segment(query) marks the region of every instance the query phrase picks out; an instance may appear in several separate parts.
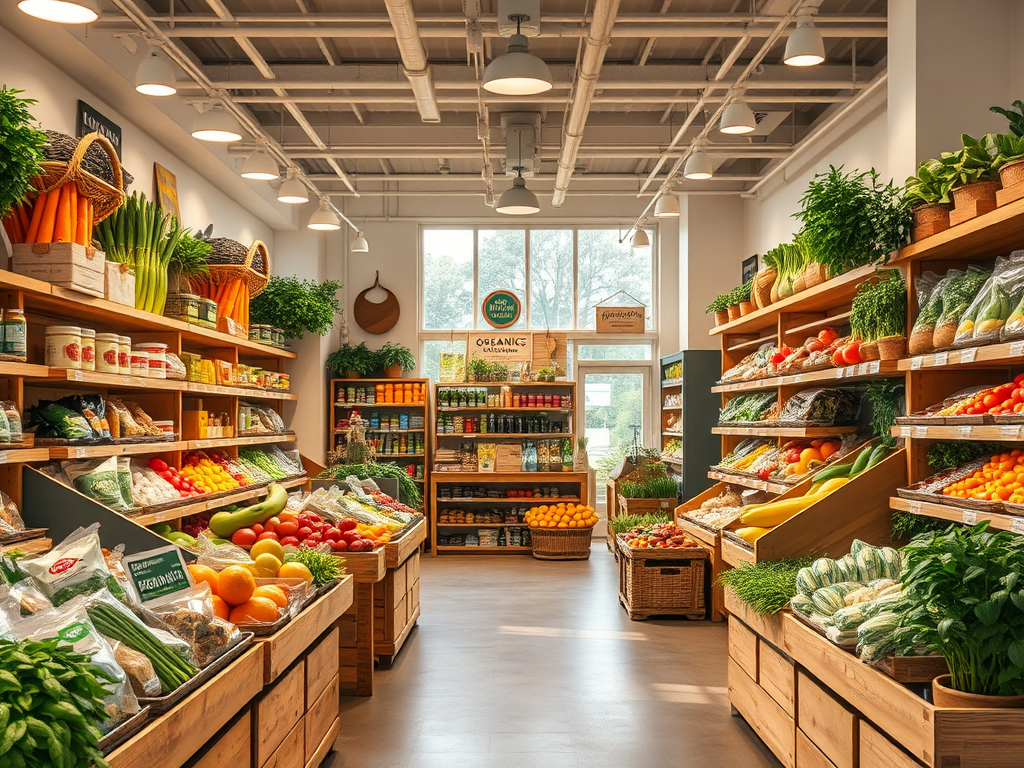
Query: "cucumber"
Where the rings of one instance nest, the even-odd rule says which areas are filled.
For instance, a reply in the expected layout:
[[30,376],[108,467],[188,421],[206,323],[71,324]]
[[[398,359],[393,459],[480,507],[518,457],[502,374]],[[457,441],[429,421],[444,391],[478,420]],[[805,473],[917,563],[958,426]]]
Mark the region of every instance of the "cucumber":
[[839,464],[828,467],[820,471],[814,475],[814,484],[818,485],[830,479],[841,477],[850,477],[853,464]]
[[873,451],[870,446],[864,448],[858,456],[852,467],[849,476],[853,477],[857,475],[865,469]]
[[864,470],[869,469],[879,463],[886,455],[888,451],[887,447],[883,445],[880,445],[872,451]]

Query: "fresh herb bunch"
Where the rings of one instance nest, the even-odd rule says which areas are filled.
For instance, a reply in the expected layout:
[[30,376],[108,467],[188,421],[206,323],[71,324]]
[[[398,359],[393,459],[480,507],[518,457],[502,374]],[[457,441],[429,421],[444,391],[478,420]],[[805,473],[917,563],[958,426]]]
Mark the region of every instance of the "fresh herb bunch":
[[395,478],[399,481],[401,501],[411,507],[419,509],[422,505],[422,496],[415,482],[404,469],[389,463],[362,463],[353,464],[336,465],[326,470],[317,477],[322,479],[331,478],[342,480],[351,475],[361,479],[367,479],[373,477]]
[[948,522],[940,519],[917,515],[906,512],[897,511],[892,514],[892,536],[893,540],[911,539],[922,534],[927,534],[944,530],[950,526]]
[[731,294],[721,294],[714,299],[708,306],[705,313],[715,313],[725,311],[730,304],[730,298]]
[[334,318],[341,308],[337,293],[342,286],[338,282],[329,280],[319,283],[309,280],[300,280],[296,277],[271,276],[267,287],[250,302],[250,323],[271,325],[281,328],[289,339],[301,339],[306,332],[326,336],[334,326]]
[[900,273],[896,270],[885,270],[880,273],[880,279],[876,284],[863,283],[852,302],[850,321],[851,329],[854,335],[866,342],[870,342],[889,336],[903,336],[906,332],[906,285]]
[[795,582],[799,570],[810,565],[814,559],[810,557],[803,558],[785,558],[774,561],[763,561],[755,564],[743,563],[738,567],[725,571],[719,576],[718,583],[732,590],[736,597],[751,608],[755,613],[765,616],[776,614],[786,608],[791,600],[798,592]]
[[483,379],[489,376],[492,370],[492,365],[489,361],[482,358],[471,358],[467,364],[467,372],[475,376],[479,379]]
[[895,609],[900,618],[894,637],[897,652],[914,647],[941,654],[947,663],[953,688],[962,692],[985,695],[1018,695],[1024,692],[1024,581],[1024,538],[1006,531],[990,532],[987,520],[972,528],[953,526],[942,532],[919,536],[902,549],[904,598]]
[[375,353],[376,359],[376,367],[379,369],[385,369],[395,365],[401,366],[402,370],[407,372],[415,369],[416,365],[415,357],[412,355],[411,350],[403,345],[387,342]]
[[618,534],[625,533],[638,527],[650,527],[660,523],[671,522],[669,513],[655,513],[620,515],[609,521],[609,526],[614,534]]
[[868,173],[869,183],[867,187],[866,213],[872,229],[873,249],[879,260],[885,262],[897,251],[909,243],[912,223],[911,202],[905,195],[904,190],[894,185],[891,181],[884,185],[879,183],[879,174],[873,167]]
[[43,148],[47,142],[47,136],[34,125],[35,120],[28,108],[36,104],[37,100],[20,97],[22,90],[8,89],[6,85],[0,88],[0,218],[6,217],[12,206],[22,202],[30,189],[32,180],[41,173],[40,163],[45,159]]
[[811,260],[809,252],[801,239],[793,243],[780,245],[775,250],[778,276],[776,280],[777,292],[780,298],[784,298],[793,294],[795,281],[806,266]]
[[287,561],[292,562],[297,562],[307,567],[313,578],[313,583],[318,586],[336,581],[345,574],[344,560],[332,554],[325,553],[309,548],[303,548],[295,553],[288,556]]
[[[948,282],[945,277],[936,281],[932,288],[929,297],[923,307],[921,307],[915,322],[914,329],[925,326],[934,326],[938,321],[942,314],[944,299],[944,290]],[[923,276],[918,278],[919,291],[922,281]],[[927,273],[929,276],[933,273]]]
[[844,172],[842,167],[830,166],[829,173],[815,175],[800,202],[802,210],[793,215],[803,223],[801,232],[805,245],[815,259],[825,266],[827,274],[832,277],[855,268],[871,264],[887,256],[876,251],[874,231],[868,213],[870,194],[865,179],[869,174],[865,172]]
[[952,202],[951,191],[954,181],[952,170],[937,159],[930,159],[924,161],[920,164],[916,175],[907,178],[904,187],[904,194],[912,208],[924,205],[937,204],[948,204]]
[[872,407],[872,413],[870,423],[872,434],[880,440],[882,444],[889,448],[895,447],[897,439],[892,436],[891,431],[896,424],[896,418],[904,414],[904,383],[898,379],[882,379],[868,382],[865,395]]
[[753,277],[751,279],[735,288],[728,294],[730,301],[730,305],[734,305],[743,302],[749,302],[753,283]]
[[991,112],[1002,115],[1008,119],[1011,133],[1015,136],[1024,137],[1024,101],[1016,100],[1012,104],[1010,109],[997,106],[990,107]]
[[354,346],[346,341],[341,347],[330,354],[326,361],[327,370],[335,372],[339,376],[344,377],[350,372],[354,372],[360,375],[366,375],[373,372],[375,365],[374,353],[370,350],[364,342]]
[[213,248],[206,240],[193,237],[189,230],[184,230],[175,245],[168,266],[169,276],[176,278],[179,282],[191,286],[194,279],[206,276],[210,273],[207,259]]
[[62,766],[66,768],[109,768],[98,745],[101,735],[96,726],[110,717],[103,704],[107,692],[104,682],[115,682],[88,657],[53,639],[42,642],[0,640],[0,678],[3,682],[0,698],[0,722],[4,729],[5,764],[28,766]]
[[957,324],[966,312],[992,273],[990,269],[982,269],[972,265],[964,272],[957,272],[956,276],[947,280],[943,293],[943,308],[939,323],[940,325]]
[[937,472],[958,467],[982,457],[996,455],[1002,453],[1005,449],[1001,444],[990,442],[958,441],[934,442],[927,452],[926,457],[929,466]]

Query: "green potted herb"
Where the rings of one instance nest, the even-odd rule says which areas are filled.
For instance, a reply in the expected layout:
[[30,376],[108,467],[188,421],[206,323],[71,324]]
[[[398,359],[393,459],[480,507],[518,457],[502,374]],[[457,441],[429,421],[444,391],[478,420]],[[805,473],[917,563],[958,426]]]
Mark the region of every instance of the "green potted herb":
[[912,224],[911,204],[902,189],[891,182],[882,185],[879,181],[879,174],[872,168],[868,173],[866,179],[866,213],[871,226],[873,250],[878,257],[877,261],[887,262],[896,252],[909,243]]
[[383,369],[386,378],[401,378],[404,372],[408,372],[414,370],[416,366],[416,360],[408,348],[400,344],[393,344],[387,341],[375,354],[376,368]]
[[469,381],[472,382],[486,381],[489,379],[491,368],[490,362],[481,358],[471,358],[466,365]]
[[940,161],[950,170],[953,179],[952,196],[956,213],[951,218],[951,224],[959,223],[996,208],[996,193],[1000,189],[998,161],[994,134],[986,134],[977,140],[967,134],[962,134],[963,147],[956,152],[943,152]]
[[912,239],[916,241],[949,228],[949,214],[952,209],[951,189],[954,182],[952,168],[935,159],[929,159],[921,163],[915,176],[908,177],[904,186],[905,196],[911,206],[913,233]]
[[296,277],[281,277],[272,275],[265,289],[250,302],[250,323],[271,325],[283,329],[286,337],[290,339],[299,339],[308,331],[325,337],[334,326],[334,318],[340,310],[340,303],[336,295],[342,284],[330,280],[319,283],[308,280],[300,280]]
[[824,267],[827,277],[834,277],[852,269],[874,263],[879,257],[874,250],[871,224],[867,215],[867,187],[864,173],[857,171],[847,172],[831,165],[828,173],[815,175],[800,201],[801,210],[793,216],[802,222],[801,241],[808,253]]
[[[1024,196],[1024,136],[1020,136],[1012,134],[998,134],[995,139],[1001,187],[1005,190],[1021,185],[1020,192],[1014,199]],[[998,198],[1002,205],[1012,200],[1004,200],[1001,194]]]
[[35,100],[18,97],[22,91],[2,86],[0,90],[0,167],[0,218],[6,218],[12,207],[26,199],[26,194],[32,187],[32,180],[41,173],[40,163],[44,160],[43,148],[47,142],[47,136],[34,126],[35,120],[27,108],[36,104]]
[[716,297],[707,307],[706,313],[713,313],[715,317],[715,326],[722,325],[730,320],[728,311],[729,301],[729,294],[723,294]]
[[1024,581],[1024,538],[1008,532],[990,532],[986,521],[972,528],[951,525],[946,531],[921,534],[902,549],[904,598],[897,607],[897,625],[893,634],[898,653],[915,647],[943,655],[950,673],[936,678],[932,689],[934,705],[945,708],[1024,708]]
[[373,372],[376,365],[375,355],[364,342],[354,346],[347,341],[340,348],[329,355],[326,362],[327,368],[343,378],[356,379]]
[[880,273],[880,279],[875,283],[865,282],[859,289],[851,304],[850,326],[853,335],[862,340],[861,355],[865,354],[864,345],[877,341],[879,358],[889,360],[905,356],[907,344],[906,333],[906,286],[900,273],[896,270],[886,270]]
[[204,239],[194,237],[189,231],[183,232],[175,245],[168,263],[169,294],[178,294],[183,293],[192,294],[196,292],[195,282],[209,275],[209,266],[207,259],[212,250],[212,246]]
[[730,294],[731,302],[735,303],[739,308],[739,312],[741,317],[749,314],[754,311],[754,306],[751,301],[751,293],[753,282],[753,277],[745,283],[735,288]]

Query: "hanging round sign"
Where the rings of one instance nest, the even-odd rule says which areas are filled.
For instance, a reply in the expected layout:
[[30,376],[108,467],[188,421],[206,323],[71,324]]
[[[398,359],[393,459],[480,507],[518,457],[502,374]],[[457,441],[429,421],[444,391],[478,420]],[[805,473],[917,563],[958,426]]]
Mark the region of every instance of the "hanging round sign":
[[505,290],[497,290],[487,295],[482,304],[482,313],[485,321],[494,328],[507,328],[515,324],[520,317],[521,309],[521,301],[513,292]]

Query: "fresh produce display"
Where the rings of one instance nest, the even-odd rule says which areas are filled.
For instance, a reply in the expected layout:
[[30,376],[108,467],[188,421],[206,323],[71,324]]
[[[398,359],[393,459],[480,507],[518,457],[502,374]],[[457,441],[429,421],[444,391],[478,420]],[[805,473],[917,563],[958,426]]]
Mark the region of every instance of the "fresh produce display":
[[777,410],[777,395],[773,392],[740,394],[729,400],[720,411],[719,424],[753,422],[771,420],[771,410]]
[[228,512],[221,511],[212,516],[210,520],[210,529],[214,535],[224,538],[232,538],[237,531],[266,521],[283,511],[287,503],[287,490],[280,485],[271,485],[268,490],[268,495],[263,501],[240,510]]
[[863,282],[852,302],[850,324],[853,336],[863,342],[871,342],[887,337],[904,336],[906,332],[906,285],[900,273],[896,270],[884,270],[879,273],[879,279],[876,283]]
[[233,490],[249,483],[241,472],[231,473],[224,462],[219,462],[197,450],[186,455],[179,475],[195,487],[207,493],[214,493]]
[[635,528],[644,527],[650,527],[660,523],[670,522],[670,515],[666,513],[655,512],[651,513],[623,515],[619,515],[608,522],[609,528],[613,534],[625,533]]
[[[997,259],[994,270],[960,320],[954,340],[954,346],[961,347],[1000,342],[1004,327],[1024,296],[1024,251],[1016,251],[1008,256]],[[1021,325],[1015,321],[1015,326]]]
[[623,539],[631,548],[653,548],[668,549],[698,547],[697,543],[687,537],[685,533],[672,523],[662,522],[649,527],[641,526],[621,535]]
[[[919,311],[908,342],[908,352],[912,355],[926,354],[934,350],[934,339],[935,327],[943,311],[944,292],[951,279],[949,275],[942,277],[932,272],[925,272],[918,276],[915,285]],[[957,271],[951,270],[950,274]]]
[[891,433],[899,417],[904,413],[905,403],[905,386],[903,381],[899,379],[882,379],[868,382],[865,388],[865,398],[871,407],[871,414],[870,424],[872,435],[889,447],[894,447],[896,442]]
[[182,499],[210,492],[206,486],[205,480],[201,483],[197,481],[194,471],[189,473],[181,472],[157,457],[148,459],[147,466],[160,477],[172,485]]
[[930,467],[937,472],[943,470],[955,468],[985,456],[1001,453],[1004,449],[1001,444],[988,442],[960,441],[948,441],[946,442],[935,442],[929,448],[926,455],[926,459]]
[[684,516],[702,526],[718,530],[735,521],[741,515],[744,502],[740,494],[728,486],[719,496],[702,502],[698,509],[685,512]]
[[0,139],[0,167],[5,171],[0,177],[0,215],[12,242],[27,242],[15,238],[15,232],[27,232],[31,216],[29,210],[22,204],[32,187],[32,181],[40,173],[40,162],[45,158],[43,149],[47,142],[47,136],[36,127],[36,122],[29,110],[38,101],[20,96],[24,91],[9,88],[5,85],[0,88],[0,123],[5,127]]
[[821,468],[835,455],[842,449],[842,441],[838,439],[815,439],[813,440],[800,440],[790,441],[783,445],[779,457],[779,468],[784,476],[801,476]]
[[785,403],[778,418],[780,422],[791,424],[830,426],[850,425],[856,422],[859,414],[861,398],[861,393],[858,389],[833,387],[834,388],[814,388],[800,391],[792,395]]
[[963,272],[952,270],[948,273],[943,293],[943,308],[935,328],[933,339],[934,350],[945,350],[953,347],[960,322],[991,275],[991,271],[971,265]]
[[303,548],[287,556],[287,562],[303,566],[308,571],[312,583],[319,586],[337,581],[344,575],[345,571],[342,559],[311,548]]
[[317,478],[329,478],[342,479],[351,476],[366,480],[374,477],[391,478],[399,480],[400,497],[406,501],[410,507],[418,509],[422,506],[422,495],[416,483],[405,470],[392,464],[384,463],[367,463],[363,464],[351,464],[337,465],[326,470]]
[[742,563],[737,567],[724,571],[719,577],[719,583],[730,589],[736,597],[759,615],[773,615],[789,607],[790,601],[798,592],[796,585],[797,572],[811,564],[812,559],[808,557],[799,559],[785,558],[774,561],[763,561],[755,564]]
[[94,221],[93,201],[89,198],[79,194],[77,182],[70,181],[50,191],[38,194],[31,203],[27,202],[14,206],[4,220],[4,224],[12,243],[32,243],[36,244],[73,243],[84,246],[92,244]]
[[526,512],[525,521],[531,528],[549,528],[558,529],[591,528],[599,521],[596,511],[591,506],[560,502],[552,505],[543,504],[531,508]]
[[941,491],[944,496],[982,501],[1004,501],[1016,504],[1024,504],[1024,451],[1017,449],[991,456],[989,461],[964,478],[945,486]]
[[[956,416],[967,415],[989,414],[993,415],[1018,414],[1024,410],[1024,373],[1017,375],[1012,381],[993,387],[983,389],[957,403],[950,415]],[[938,416],[947,415],[939,411]]]
[[717,467],[738,472],[756,472],[755,465],[762,457],[768,456],[772,464],[778,459],[778,452],[776,441],[772,439],[759,437],[750,437],[743,440],[728,454],[722,458]]

